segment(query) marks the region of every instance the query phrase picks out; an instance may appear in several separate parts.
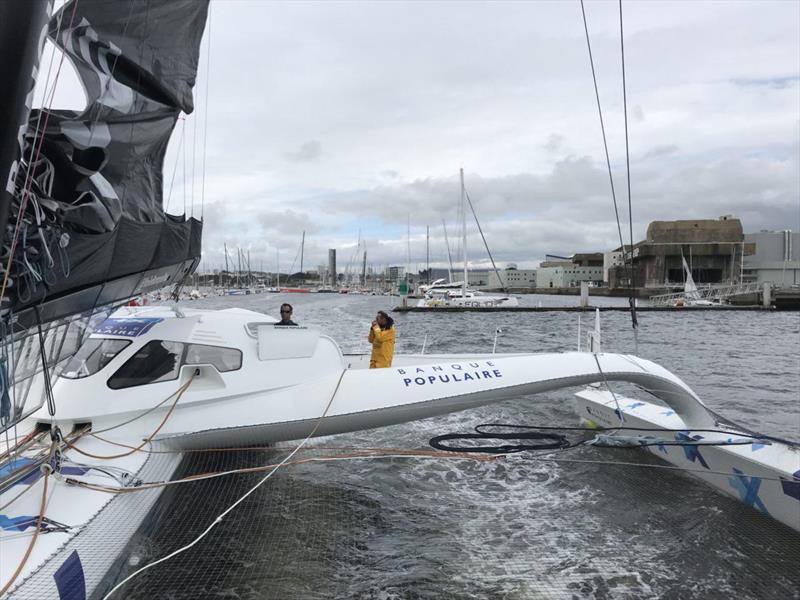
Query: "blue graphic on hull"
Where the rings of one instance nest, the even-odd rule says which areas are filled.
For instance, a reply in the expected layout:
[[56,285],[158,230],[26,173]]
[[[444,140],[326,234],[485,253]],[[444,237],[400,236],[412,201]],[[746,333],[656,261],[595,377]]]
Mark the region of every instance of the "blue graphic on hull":
[[768,515],[769,513],[766,507],[761,499],[758,495],[762,479],[754,476],[749,478],[741,471],[734,467],[733,470],[734,476],[729,478],[729,483],[739,494],[741,500],[745,505],[753,507]]
[[[705,469],[711,469],[700,452],[699,447],[692,445],[685,445],[682,446],[687,460],[691,462],[699,462]],[[697,435],[689,437],[688,432],[678,432],[675,436],[676,441],[690,442],[702,440],[704,436]]]
[[59,594],[59,600],[86,600],[86,589],[85,578],[81,562],[77,550],[72,553],[53,575]]
[[[0,513],[0,529],[8,531],[24,531],[29,528],[35,528],[39,516],[22,515],[15,517],[9,517]],[[57,522],[52,521],[46,517],[43,517],[41,522],[40,531],[48,531],[56,529],[64,530],[65,526]]]
[[145,334],[155,325],[164,320],[161,318],[127,318],[119,319],[109,318],[102,322],[93,333],[101,335],[110,335],[130,337],[136,337]]
[[791,480],[781,477],[781,485],[784,494],[789,496],[800,502],[800,470],[793,473],[793,479]]

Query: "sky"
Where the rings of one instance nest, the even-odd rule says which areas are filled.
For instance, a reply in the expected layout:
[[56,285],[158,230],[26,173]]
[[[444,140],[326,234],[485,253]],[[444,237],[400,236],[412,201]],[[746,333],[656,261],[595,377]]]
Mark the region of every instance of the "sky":
[[[337,248],[339,271],[354,263],[359,237],[373,269],[409,263],[412,270],[426,267],[426,227],[430,228],[430,259],[433,266],[447,266],[442,222],[446,221],[452,251],[459,254],[459,168],[497,265],[534,266],[548,254],[608,251],[620,245],[579,1],[497,2],[260,2],[256,0],[213,0],[203,45],[193,113],[178,124],[164,165],[165,198],[171,213],[188,212],[204,219],[203,271],[223,265],[223,243],[249,251],[253,269],[297,271],[302,231],[306,232],[304,268],[326,264],[328,248]],[[739,216],[746,232],[774,229],[800,230],[800,1],[624,2],[623,11],[633,238],[641,240],[650,221]],[[628,241],[628,206],[618,3],[592,0],[585,5],[624,239]],[[84,102],[74,73],[65,71],[53,106],[80,108]],[[488,266],[488,258],[473,221],[467,233],[470,267]]]

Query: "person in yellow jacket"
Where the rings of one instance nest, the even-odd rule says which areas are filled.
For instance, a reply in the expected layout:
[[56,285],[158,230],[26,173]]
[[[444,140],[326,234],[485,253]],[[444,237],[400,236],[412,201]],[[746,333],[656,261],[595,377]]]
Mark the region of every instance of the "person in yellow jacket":
[[384,312],[380,310],[377,314],[376,319],[372,321],[372,325],[368,336],[368,340],[372,345],[372,350],[370,364],[370,368],[386,368],[391,366],[393,357],[395,338],[395,332],[393,319]]

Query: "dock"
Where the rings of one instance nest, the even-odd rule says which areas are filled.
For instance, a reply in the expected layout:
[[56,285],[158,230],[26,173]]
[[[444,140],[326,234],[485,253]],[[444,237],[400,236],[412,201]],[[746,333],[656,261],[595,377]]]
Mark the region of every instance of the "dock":
[[[604,312],[629,312],[630,308],[626,306],[561,306],[541,307],[537,306],[497,307],[436,307],[396,306],[391,312],[404,313],[450,313],[473,312],[582,312],[593,312],[597,310]],[[668,306],[640,306],[636,308],[637,312],[710,312],[733,311],[775,311],[775,307],[765,308],[759,305],[747,305],[743,306],[729,305],[719,306],[686,306],[682,307]]]

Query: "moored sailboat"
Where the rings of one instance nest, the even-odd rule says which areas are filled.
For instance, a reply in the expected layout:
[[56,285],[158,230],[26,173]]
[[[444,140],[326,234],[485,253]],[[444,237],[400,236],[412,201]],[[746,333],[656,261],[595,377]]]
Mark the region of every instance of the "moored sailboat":
[[466,223],[467,201],[463,170],[461,168],[460,175],[462,230],[463,273],[461,282],[455,281],[445,283],[442,279],[420,288],[424,295],[417,303],[417,308],[458,307],[474,309],[506,307],[515,307],[519,305],[518,299],[510,295],[485,294],[470,287],[468,281],[467,232]]

